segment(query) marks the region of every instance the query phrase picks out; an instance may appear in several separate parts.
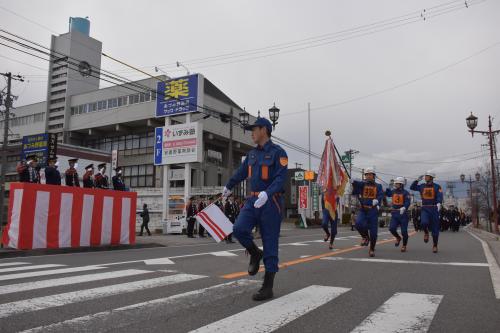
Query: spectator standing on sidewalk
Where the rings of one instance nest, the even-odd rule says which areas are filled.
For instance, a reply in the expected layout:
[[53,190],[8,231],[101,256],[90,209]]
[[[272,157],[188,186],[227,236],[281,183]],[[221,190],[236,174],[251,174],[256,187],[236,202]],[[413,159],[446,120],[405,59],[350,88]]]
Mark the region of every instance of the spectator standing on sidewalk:
[[149,211],[145,202],[143,206],[143,211],[140,213],[139,213],[142,218],[143,221],[141,225],[141,228],[139,236],[142,236],[144,228],[145,228],[149,236],[151,236],[151,233],[148,227],[148,224],[150,220]]

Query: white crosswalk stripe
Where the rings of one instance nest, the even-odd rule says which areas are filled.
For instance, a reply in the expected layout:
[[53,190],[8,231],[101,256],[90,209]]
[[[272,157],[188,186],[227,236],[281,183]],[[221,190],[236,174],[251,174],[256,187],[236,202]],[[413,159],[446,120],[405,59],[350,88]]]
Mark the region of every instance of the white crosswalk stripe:
[[374,332],[382,332],[386,333],[395,332],[427,332],[443,296],[439,295],[416,294],[408,293],[396,293],[358,326],[351,333]]
[[[23,331],[23,333],[48,332],[85,332],[87,327],[91,333],[96,325],[100,327],[110,327],[109,323],[113,323],[112,328],[117,329],[126,326],[137,321],[142,315],[141,310],[146,310],[151,317],[153,311],[160,312],[163,317],[173,311],[177,311],[190,307],[194,301],[198,306],[204,303],[213,302],[225,297],[237,295],[250,290],[250,288],[254,288],[258,281],[242,279],[197,290],[171,296],[131,305],[81,317],[75,318],[51,325],[43,326]],[[119,322],[118,326],[115,324]]]
[[271,332],[341,295],[350,290],[346,288],[328,287],[313,285],[258,306],[200,328],[191,332],[243,332],[252,333]]
[[44,276],[63,274],[69,273],[82,272],[94,270],[104,269],[106,267],[98,266],[82,266],[80,267],[74,267],[58,269],[28,272],[4,275],[0,275],[0,281],[10,280],[35,277]]
[[[39,267],[39,271],[0,275],[0,280],[14,280],[16,275],[21,278],[36,277],[41,279],[33,281],[24,281],[0,286],[0,296],[8,295],[9,302],[0,303],[0,328],[4,321],[13,321],[13,316],[47,310],[58,313],[57,307],[85,302],[98,302],[105,297],[109,298],[149,289],[172,286],[209,277],[202,275],[187,274],[169,270],[157,270],[148,265],[146,269],[130,269],[112,270],[104,266],[65,267],[60,269],[44,270],[45,265],[34,265],[23,262],[11,262],[9,267]],[[81,332],[128,331],[142,321],[145,315],[149,318],[170,318],[179,314],[184,310],[203,312],[218,301],[246,293],[250,296],[251,292],[256,290],[262,281],[251,279],[241,279],[224,283],[206,283],[203,287],[177,293],[168,293],[166,297],[159,296],[131,303],[124,298],[112,308],[97,307],[98,310],[71,315],[72,311],[61,311],[61,315],[56,317],[58,321],[42,321],[42,326],[29,328],[41,324],[36,322],[31,326],[23,326],[22,321],[18,326],[24,333],[47,332]],[[330,286],[311,285],[284,295],[278,295],[273,299],[264,303],[252,303],[241,310],[228,312],[225,317],[212,322],[201,321],[192,332],[200,333],[209,332],[239,332],[254,333],[273,332],[295,321],[300,321],[301,317],[331,302],[341,302],[344,297],[351,297],[350,288]],[[352,332],[427,332],[437,312],[444,296],[412,293],[395,293],[382,304],[377,304],[372,311]],[[60,293],[55,292],[50,288],[66,286],[72,291]],[[29,291],[38,291],[38,297],[26,298],[28,294],[17,294]],[[98,287],[88,287],[83,283],[101,283]],[[68,276],[59,276],[46,279],[46,275],[72,274]],[[158,258],[152,265],[164,263],[165,258]],[[169,327],[158,326],[158,331],[168,331]],[[219,256],[228,256],[228,251],[219,251]],[[107,270],[102,272],[90,272],[93,270]]]
[[26,266],[14,267],[4,268],[0,269],[0,273],[19,271],[33,270],[49,268],[62,267],[67,265],[59,264],[45,264],[43,265],[36,265]]
[[149,273],[151,273],[151,271],[133,269],[123,270],[102,273],[98,273],[53,279],[30,282],[1,286],[0,287],[0,295],[46,288],[52,287],[69,285],[73,284],[104,280],[123,277],[132,276]]
[[9,262],[7,263],[0,263],[0,267],[15,266],[22,265],[26,265],[31,263],[25,262]]
[[47,296],[12,302],[3,305],[0,309],[0,318],[4,318],[12,315],[41,310],[73,303],[79,302],[125,293],[151,288],[160,287],[183,282],[204,278],[205,276],[200,275],[180,274],[175,275],[155,278],[141,281],[137,281],[90,289],[71,292]]

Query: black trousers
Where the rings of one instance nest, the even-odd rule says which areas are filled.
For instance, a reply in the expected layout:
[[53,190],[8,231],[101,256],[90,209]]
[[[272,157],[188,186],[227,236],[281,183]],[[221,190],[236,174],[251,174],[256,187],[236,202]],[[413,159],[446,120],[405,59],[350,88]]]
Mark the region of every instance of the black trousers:
[[145,222],[143,221],[142,225],[141,223],[141,227],[140,236],[144,235],[143,234],[143,232],[144,228],[145,228],[149,236],[150,234],[151,236],[151,233],[148,227],[148,223],[150,222]]
[[191,217],[190,216],[187,220],[187,236],[192,237],[193,237],[195,223],[195,219]]

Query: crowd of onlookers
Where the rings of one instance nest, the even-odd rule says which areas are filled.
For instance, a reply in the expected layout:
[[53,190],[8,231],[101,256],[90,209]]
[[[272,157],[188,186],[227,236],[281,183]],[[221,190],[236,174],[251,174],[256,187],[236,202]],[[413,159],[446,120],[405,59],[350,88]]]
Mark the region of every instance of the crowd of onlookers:
[[[463,210],[460,210],[456,207],[452,206],[448,208],[442,207],[440,213],[440,227],[441,231],[445,231],[450,230],[454,232],[458,232],[461,226],[465,226],[471,222],[471,216],[466,214]],[[416,206],[410,210],[410,217],[413,223],[414,227],[417,232],[421,230],[420,224],[421,212],[421,206]]]
[[[217,205],[230,221],[234,224],[239,214],[243,204],[241,200],[232,196],[223,201],[221,193],[211,196],[191,196],[186,204],[187,238],[194,238],[196,233],[201,238],[205,238],[205,230],[203,226],[197,222],[195,216],[201,211],[211,204]],[[226,243],[234,243],[231,234],[226,239]]]

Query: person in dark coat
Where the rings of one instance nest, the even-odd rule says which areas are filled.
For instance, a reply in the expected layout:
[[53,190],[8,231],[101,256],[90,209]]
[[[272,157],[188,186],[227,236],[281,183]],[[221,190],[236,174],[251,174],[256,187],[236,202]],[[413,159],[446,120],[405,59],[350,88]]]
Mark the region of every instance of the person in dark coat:
[[109,187],[109,181],[108,176],[104,173],[106,173],[106,163],[102,163],[98,165],[98,172],[95,176],[95,184],[96,188],[104,189],[108,189]]
[[194,199],[194,197],[190,197],[186,205],[186,212],[187,232],[187,237],[190,238],[194,238],[194,228],[196,220],[195,216],[196,216],[197,212],[197,208],[196,203]]
[[148,227],[148,224],[150,220],[149,211],[145,202],[143,206],[143,211],[140,213],[139,213],[142,218],[143,222],[142,222],[139,236],[141,236],[143,235],[143,231],[145,228],[149,236],[151,236],[151,233]]
[[[233,225],[234,224],[236,220],[237,214],[237,208],[235,203],[232,197],[230,196],[226,202],[224,206],[224,213]],[[232,239],[232,232],[226,239],[226,243],[235,243]]]
[[[202,197],[201,199],[200,197],[200,201],[198,205],[198,209],[197,212],[201,212],[202,210],[206,208],[206,205]],[[201,238],[205,237],[205,228],[200,224],[199,223],[198,230],[198,234]]]
[[53,185],[61,185],[61,177],[60,173],[57,169],[56,165],[57,159],[57,157],[53,158],[49,158],[48,161],[48,165],[45,169],[45,174],[46,184]]
[[89,164],[89,165],[85,167],[86,172],[85,173],[83,177],[83,187],[86,188],[95,188],[94,177],[94,166],[93,164]]
[[79,176],[77,172],[77,163],[78,159],[74,158],[68,160],[69,166],[69,167],[65,172],[65,182],[66,186],[76,187],[80,187],[79,178]]
[[26,161],[22,161],[16,168],[17,174],[18,172],[20,182],[33,183],[40,183],[40,179],[39,172],[37,156],[35,155],[30,155],[26,157]]
[[124,183],[122,179],[122,169],[121,167],[117,167],[115,170],[116,174],[112,177],[112,181],[113,189],[117,191],[126,191],[126,188]]

